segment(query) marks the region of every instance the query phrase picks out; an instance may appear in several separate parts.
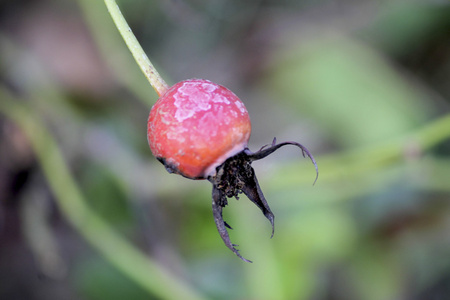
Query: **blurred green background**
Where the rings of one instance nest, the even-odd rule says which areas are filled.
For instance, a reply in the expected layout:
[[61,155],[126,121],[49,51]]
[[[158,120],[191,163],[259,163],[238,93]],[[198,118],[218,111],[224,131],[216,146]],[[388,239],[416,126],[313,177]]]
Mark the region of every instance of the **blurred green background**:
[[0,299],[174,299],[177,292],[195,299],[240,299],[389,300],[450,299],[450,6],[448,1],[304,0],[229,1],[219,0],[121,0],[118,4],[147,54],[169,84],[189,78],[206,78],[230,88],[245,102],[254,126],[249,149],[256,150],[274,139],[298,141],[309,148],[318,162],[320,177],[314,186],[314,166],[295,148],[285,147],[272,156],[254,164],[263,191],[276,217],[275,236],[270,240],[270,225],[258,209],[244,197],[227,205],[223,216],[233,227],[230,238],[253,264],[244,263],[225,247],[214,225],[211,209],[211,185],[205,181],[192,181],[170,174],[152,156],[146,141],[147,115],[157,96],[137,67],[100,0],[22,0],[0,2]]

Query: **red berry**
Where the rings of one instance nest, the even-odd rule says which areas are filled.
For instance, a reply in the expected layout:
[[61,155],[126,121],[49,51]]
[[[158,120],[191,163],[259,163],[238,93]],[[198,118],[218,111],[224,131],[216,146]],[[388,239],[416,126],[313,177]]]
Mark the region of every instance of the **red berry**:
[[220,235],[226,246],[243,260],[248,261],[240,255],[234,244],[231,243],[227,230],[232,228],[223,220],[222,213],[223,207],[227,206],[227,198],[234,197],[238,198],[239,194],[243,193],[260,208],[265,217],[271,222],[273,236],[274,228],[274,216],[261,190],[251,163],[269,155],[281,147],[287,145],[295,145],[301,149],[303,156],[308,156],[314,164],[317,172],[317,165],[313,157],[305,147],[295,142],[284,142],[276,145],[276,138],[272,144],[265,146],[255,153],[251,152],[247,147],[251,131],[250,118],[244,105],[234,93],[224,87],[206,80],[198,79],[191,79],[177,83],[173,86],[156,102],[150,113],[147,132],[149,144],[152,152],[157,159],[164,164],[167,170],[172,173],[176,173],[192,179],[207,179],[213,184],[212,199],[212,207],[214,219]]
[[174,84],[156,103],[151,110],[148,122],[148,140],[153,155],[163,161],[168,169],[189,178],[203,179],[215,173],[215,168],[221,164],[230,157],[246,148],[251,132],[251,127],[249,115],[243,103],[233,92],[222,86],[207,80],[197,79],[191,79]]

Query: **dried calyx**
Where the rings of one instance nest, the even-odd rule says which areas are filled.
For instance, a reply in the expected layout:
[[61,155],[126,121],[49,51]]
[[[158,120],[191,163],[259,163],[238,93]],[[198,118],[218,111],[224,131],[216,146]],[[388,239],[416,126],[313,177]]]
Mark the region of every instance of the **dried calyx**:
[[241,152],[229,158],[222,164],[216,168],[216,173],[206,178],[213,184],[212,197],[212,209],[215,222],[220,235],[226,246],[244,261],[251,262],[240,255],[234,244],[232,244],[228,233],[227,228],[232,229],[230,225],[223,220],[222,210],[228,203],[227,199],[232,197],[239,198],[239,194],[244,193],[255,205],[259,207],[266,218],[270,221],[272,228],[272,238],[274,233],[274,216],[266,200],[258,183],[254,170],[251,166],[252,162],[263,158],[269,155],[281,147],[287,145],[294,145],[300,148],[304,157],[307,156],[311,159],[316,169],[316,178],[314,184],[317,179],[318,173],[317,165],[314,158],[307,148],[296,142],[284,142],[276,145],[276,139],[274,139],[272,144],[265,146],[258,151],[253,153],[247,147]]

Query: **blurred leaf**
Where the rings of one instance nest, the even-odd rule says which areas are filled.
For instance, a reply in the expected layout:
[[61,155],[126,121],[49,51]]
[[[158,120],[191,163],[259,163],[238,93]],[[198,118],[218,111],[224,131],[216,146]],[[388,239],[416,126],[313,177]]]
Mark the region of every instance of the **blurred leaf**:
[[272,86],[280,101],[286,101],[302,115],[315,120],[323,129],[327,131],[332,139],[343,146],[351,147],[363,145],[395,137],[423,123],[427,116],[429,111],[419,92],[406,82],[379,55],[368,48],[349,39],[343,38],[324,38],[306,42],[307,46],[292,46],[289,54],[285,55],[283,61],[274,71],[270,79]]
[[77,263],[74,275],[74,280],[78,289],[84,297],[82,298],[89,300],[116,300],[131,299],[135,300],[146,299],[157,299],[152,297],[151,297],[142,289],[120,273],[114,268],[103,260],[98,257],[96,257]]
[[110,222],[115,225],[126,225],[133,221],[130,209],[125,186],[114,174],[100,165],[93,163],[87,163],[82,169],[82,181],[83,189],[91,207],[95,211],[101,216]]
[[310,203],[310,205],[306,205],[301,209],[292,209],[283,215],[278,214],[278,235],[276,243],[280,258],[281,263],[285,266],[284,280],[288,290],[296,293],[287,299],[298,299],[302,295],[302,299],[309,299],[316,288],[318,271],[323,268],[325,271],[345,258],[350,256],[356,244],[356,234],[353,221],[343,205],[324,205]]
[[397,299],[400,297],[400,288],[403,283],[404,277],[400,268],[398,261],[393,253],[378,245],[370,244],[370,241],[366,241],[366,243],[360,247],[354,257],[354,261],[350,264],[351,268],[352,278],[356,285],[355,287],[360,299],[374,300]]
[[418,51],[427,46],[429,41],[435,39],[439,36],[443,36],[448,33],[450,26],[450,7],[449,3],[422,3],[403,1],[392,1],[393,3],[387,2],[387,4],[377,17],[376,21],[359,35],[370,43],[374,44],[386,51],[395,55],[409,55]]
[[292,210],[280,218],[279,225],[282,229],[282,234],[280,234],[281,244],[290,246],[281,250],[287,255],[298,255],[307,257],[310,262],[314,261],[319,262],[332,261],[348,254],[354,243],[356,234],[355,229],[355,225],[351,217],[346,210],[346,206],[337,204],[324,206],[312,204],[304,207],[302,210]]
[[219,255],[211,255],[210,253],[206,253],[200,258],[191,261],[189,269],[191,277],[196,279],[196,282],[201,289],[209,294],[211,299],[221,299],[225,300],[234,299],[240,299],[242,295],[246,292],[246,286],[238,264],[234,263],[230,263],[230,259],[224,259],[228,254],[225,249],[219,247],[220,251],[225,250],[223,256]]

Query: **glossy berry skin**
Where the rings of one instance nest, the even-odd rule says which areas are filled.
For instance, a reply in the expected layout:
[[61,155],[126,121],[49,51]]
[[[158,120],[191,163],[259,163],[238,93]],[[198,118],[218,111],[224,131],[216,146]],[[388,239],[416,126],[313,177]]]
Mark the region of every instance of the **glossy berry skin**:
[[204,179],[215,173],[215,168],[221,164],[230,157],[246,148],[251,132],[251,125],[249,115],[243,103],[233,92],[222,86],[207,80],[199,79],[190,79],[178,83],[173,86],[163,95],[159,99],[151,110],[148,121],[148,141],[153,155],[163,162],[168,170],[193,179]]

